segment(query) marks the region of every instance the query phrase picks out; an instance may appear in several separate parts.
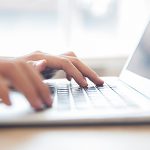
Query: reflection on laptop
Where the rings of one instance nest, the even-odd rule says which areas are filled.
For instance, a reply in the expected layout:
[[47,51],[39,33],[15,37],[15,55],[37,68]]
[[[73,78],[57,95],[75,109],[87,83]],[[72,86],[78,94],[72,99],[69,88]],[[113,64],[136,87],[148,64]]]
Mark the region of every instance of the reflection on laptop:
[[64,79],[57,79],[45,80],[44,82],[49,85],[49,87],[53,92],[53,96],[54,100],[53,107],[40,112],[35,112],[31,109],[29,104],[24,100],[22,100],[26,98],[18,92],[11,92],[10,96],[13,101],[14,105],[10,107],[6,106],[3,104],[0,105],[1,114],[0,112],[0,125],[51,125],[74,124],[89,124],[116,123],[125,123],[146,122],[150,122],[150,88],[149,90],[150,82],[150,41],[149,43],[150,35],[150,24],[148,24],[142,37],[137,47],[132,55],[129,59],[124,68],[119,78],[115,77],[104,77],[105,85],[101,87],[97,87],[89,81],[89,87],[85,89],[78,86],[74,81],[70,82]]

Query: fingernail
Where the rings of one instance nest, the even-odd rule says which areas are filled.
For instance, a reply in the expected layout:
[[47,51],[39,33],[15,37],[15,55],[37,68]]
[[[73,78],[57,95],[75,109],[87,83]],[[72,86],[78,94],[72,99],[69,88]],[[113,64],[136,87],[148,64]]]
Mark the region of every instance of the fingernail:
[[88,85],[88,84],[85,78],[83,81],[83,87],[87,87]]
[[47,106],[51,107],[49,106],[51,106],[53,101],[52,100],[52,96],[48,96],[50,97],[46,100]]
[[41,111],[45,108],[43,107],[39,108],[35,108],[36,111]]
[[98,78],[97,82],[98,81],[96,85],[103,85],[104,83],[104,81],[99,78]]
[[9,103],[6,104],[9,106],[11,106],[12,105],[10,101]]
[[42,100],[38,100],[36,104],[35,103],[33,107],[37,110],[43,110],[43,105],[41,101]]
[[5,102],[6,105],[11,106],[11,102],[9,101]]

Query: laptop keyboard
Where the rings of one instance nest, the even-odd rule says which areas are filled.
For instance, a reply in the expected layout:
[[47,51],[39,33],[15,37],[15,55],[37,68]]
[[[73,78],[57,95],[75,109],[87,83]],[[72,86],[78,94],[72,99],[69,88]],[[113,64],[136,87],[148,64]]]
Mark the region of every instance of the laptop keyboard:
[[95,86],[92,84],[91,84],[86,88],[82,88],[75,83],[72,84],[71,81],[69,84],[65,83],[67,84],[62,83],[58,85],[49,85],[49,86],[54,97],[54,107],[55,107],[60,110],[68,110],[73,108],[74,109],[80,109],[95,108],[99,109],[108,108],[122,109],[130,107],[137,107],[137,105],[131,100],[129,100],[129,97],[119,90],[118,89],[120,88],[110,86],[108,83],[104,83],[104,85],[102,86]]

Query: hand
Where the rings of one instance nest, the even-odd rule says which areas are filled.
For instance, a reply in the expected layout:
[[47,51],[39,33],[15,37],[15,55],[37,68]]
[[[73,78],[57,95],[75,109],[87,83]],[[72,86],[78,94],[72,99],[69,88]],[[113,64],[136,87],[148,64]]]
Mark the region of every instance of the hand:
[[27,61],[27,63],[31,64],[39,73],[40,71],[40,73],[44,78],[45,79],[49,79],[53,77],[57,71],[56,69],[52,69],[48,67],[47,66],[47,62],[44,60],[40,60],[36,61]]
[[50,55],[42,52],[37,51],[29,55],[27,55],[23,57],[21,57],[27,61],[39,61],[39,60],[43,62],[43,64],[41,63],[43,67],[40,67],[37,64],[36,69],[39,67],[40,69],[38,70],[41,71],[43,70],[40,68],[44,68],[43,69],[47,67],[51,69],[63,70],[66,72],[66,76],[68,80],[71,80],[71,78],[75,78],[74,79],[80,86],[85,87],[88,85],[86,80],[85,77],[87,77],[93,82],[97,85],[101,85],[104,83],[94,71],[92,70],[76,57],[76,55],[72,52],[68,52],[68,53],[57,56]]
[[31,65],[26,63],[25,61],[18,59],[14,60],[0,60],[0,97],[3,103],[4,103],[7,105],[11,105],[11,103],[9,97],[9,86],[10,84],[17,90],[21,92],[25,95],[32,107],[38,110],[43,108],[43,104],[48,105],[46,106],[51,106],[52,102],[52,100],[50,96],[50,93],[48,87],[41,81],[43,80],[39,74]]

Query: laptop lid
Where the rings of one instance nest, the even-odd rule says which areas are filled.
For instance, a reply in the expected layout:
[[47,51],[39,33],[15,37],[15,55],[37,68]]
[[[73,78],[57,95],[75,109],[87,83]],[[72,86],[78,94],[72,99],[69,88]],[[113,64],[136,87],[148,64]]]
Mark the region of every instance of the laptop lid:
[[129,58],[120,76],[120,79],[125,82],[132,87],[141,93],[150,98],[150,22],[149,22],[145,29],[143,34],[139,41],[137,46],[136,48]]

